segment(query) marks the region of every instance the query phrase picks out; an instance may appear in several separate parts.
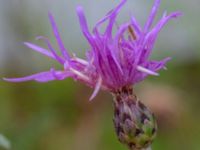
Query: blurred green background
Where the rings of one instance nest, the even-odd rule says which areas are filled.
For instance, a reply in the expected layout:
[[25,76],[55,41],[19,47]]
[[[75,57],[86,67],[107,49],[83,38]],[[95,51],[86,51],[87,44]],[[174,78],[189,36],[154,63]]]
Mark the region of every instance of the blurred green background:
[[[12,150],[122,150],[127,149],[119,143],[116,138],[112,122],[113,111],[111,94],[104,92],[100,92],[93,102],[89,102],[88,100],[93,90],[71,79],[67,79],[63,81],[55,81],[43,84],[34,82],[18,83],[8,83],[0,80],[0,133],[4,134],[10,141],[12,145]],[[200,32],[199,8],[200,4],[199,0],[189,0],[163,1],[157,19],[158,20],[164,10],[172,11],[179,10],[184,14],[180,19],[170,22],[161,33],[155,47],[152,57],[156,59],[161,59],[167,56],[172,56],[173,60],[167,64],[168,70],[161,72],[159,77],[148,77],[146,80],[135,87],[138,97],[156,114],[159,125],[159,129],[157,138],[153,144],[153,150],[200,150],[200,55],[200,40],[199,36]],[[75,52],[79,56],[84,58],[84,52],[89,47],[79,28],[78,20],[76,16],[75,9],[78,4],[83,6],[91,28],[105,13],[117,4],[120,0],[61,0],[57,1],[53,0],[0,0],[0,77],[14,77],[27,75],[48,69],[52,66],[60,68],[55,62],[25,47],[22,43],[25,41],[29,41],[43,45],[34,39],[35,36],[42,35],[49,37],[52,42],[55,43],[49,23],[47,15],[49,10],[54,14],[66,46],[71,52]],[[121,23],[128,20],[130,12],[142,23],[144,23],[154,0],[129,0],[118,18],[120,24]]]

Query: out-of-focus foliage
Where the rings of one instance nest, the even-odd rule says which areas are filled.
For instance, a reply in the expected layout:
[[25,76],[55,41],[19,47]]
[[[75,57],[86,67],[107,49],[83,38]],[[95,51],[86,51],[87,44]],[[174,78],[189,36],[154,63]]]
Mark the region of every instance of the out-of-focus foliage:
[[11,145],[7,138],[1,134],[0,135],[0,146],[1,148],[10,149],[11,147]]
[[[112,104],[112,96],[105,92],[101,92],[93,102],[88,101],[92,90],[77,82],[68,79],[64,81],[56,81],[43,84],[34,82],[18,83],[8,83],[0,80],[0,132],[8,138],[11,143],[13,150],[62,150],[66,149],[77,150],[122,150],[126,148],[119,143],[116,138],[112,122],[113,109]],[[158,119],[159,125],[159,131],[158,136],[153,145],[153,150],[199,150],[200,132],[200,90],[200,71],[199,28],[200,22],[198,18],[199,10],[198,0],[186,1],[187,0],[177,1],[163,1],[161,9],[174,10],[178,10],[182,11],[184,15],[180,20],[170,23],[160,36],[155,49],[154,57],[172,56],[174,58],[169,63],[167,71],[162,71],[160,77],[150,77],[142,83],[136,87],[138,97],[148,106],[153,110]],[[38,35],[47,35],[53,42],[50,26],[48,25],[47,12],[51,9],[57,21],[66,45],[72,51],[78,51],[81,56],[88,47],[83,39],[75,14],[75,6],[78,4],[83,4],[91,26],[113,6],[118,3],[111,0],[97,0],[93,1],[87,0],[82,1],[78,0],[69,1],[31,0],[27,1],[23,0],[0,0],[0,38],[0,77],[6,76],[13,77],[26,75],[46,69],[47,70],[52,66],[58,67],[54,62],[32,51],[21,44],[24,41],[34,41],[34,37]],[[143,22],[150,7],[150,4],[154,1],[135,1],[129,2],[119,18],[119,22],[128,19],[128,12],[130,11],[136,14],[136,17]]]

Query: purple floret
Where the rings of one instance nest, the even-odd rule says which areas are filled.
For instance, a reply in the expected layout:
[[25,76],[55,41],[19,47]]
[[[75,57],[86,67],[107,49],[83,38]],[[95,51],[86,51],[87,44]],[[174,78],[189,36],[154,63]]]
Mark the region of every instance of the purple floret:
[[[53,80],[62,80],[69,77],[81,81],[95,89],[90,99],[94,98],[100,89],[107,90],[113,92],[125,86],[133,85],[145,79],[149,75],[159,75],[157,71],[164,68],[166,63],[171,59],[169,57],[159,61],[151,60],[149,58],[155,43],[158,34],[163,27],[170,19],[175,18],[182,14],[179,12],[174,12],[168,15],[165,12],[159,22],[153,28],[152,25],[160,4],[160,0],[155,0],[154,4],[144,27],[140,26],[136,19],[132,15],[129,21],[116,27],[116,18],[123,5],[125,4],[127,0],[122,0],[119,5],[107,13],[105,17],[98,21],[94,28],[92,34],[89,30],[82,6],[77,6],[77,12],[79,19],[81,29],[91,48],[86,53],[87,60],[79,58],[74,55],[70,55],[64,45],[59,33],[53,17],[50,13],[49,17],[53,32],[62,55],[58,55],[47,38],[43,37],[37,37],[46,43],[48,50],[34,44],[25,41],[26,46],[51,58],[63,65],[63,70],[57,71],[52,68],[50,71],[43,72],[29,76],[20,78],[5,78],[6,81],[15,82],[20,82],[32,80],[40,82],[47,82]],[[105,31],[102,34],[99,30],[99,28],[108,21]],[[117,28],[116,34],[113,34],[113,28]]]

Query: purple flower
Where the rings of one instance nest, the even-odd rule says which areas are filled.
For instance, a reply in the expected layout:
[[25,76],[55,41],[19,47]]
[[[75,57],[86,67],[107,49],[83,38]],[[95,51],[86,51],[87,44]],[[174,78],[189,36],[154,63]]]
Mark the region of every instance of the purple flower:
[[[54,59],[63,66],[63,70],[58,71],[52,68],[50,71],[47,71],[20,78],[5,78],[4,80],[12,82],[20,82],[32,80],[40,82],[47,82],[53,80],[62,80],[68,77],[72,77],[73,79],[81,81],[95,89],[90,99],[94,98],[100,89],[102,89],[114,92],[123,87],[133,85],[145,79],[149,75],[158,75],[157,71],[164,68],[166,63],[171,58],[166,58],[160,61],[150,60],[149,58],[155,43],[158,34],[162,28],[170,19],[175,18],[181,15],[181,12],[174,12],[169,15],[165,12],[159,22],[152,28],[152,24],[158,10],[160,4],[160,0],[155,0],[153,7],[143,29],[132,15],[129,21],[116,27],[116,18],[120,10],[127,0],[122,0],[119,5],[107,13],[105,17],[98,21],[93,29],[92,34],[89,30],[82,6],[77,6],[77,12],[79,19],[81,29],[91,48],[87,51],[85,60],[74,55],[70,55],[64,45],[59,33],[55,22],[53,16],[49,14],[50,21],[53,31],[55,37],[62,55],[58,55],[56,51],[52,46],[48,39],[44,37],[36,37],[42,40],[47,44],[48,50],[34,44],[27,42],[24,43],[26,46],[51,58]],[[106,21],[108,23],[104,32],[100,33],[99,29]],[[117,32],[113,34],[113,28],[117,28]]]

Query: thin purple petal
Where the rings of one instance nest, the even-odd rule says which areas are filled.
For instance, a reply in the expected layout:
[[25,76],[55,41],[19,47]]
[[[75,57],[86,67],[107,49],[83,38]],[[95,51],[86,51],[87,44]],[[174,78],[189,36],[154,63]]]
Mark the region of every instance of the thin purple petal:
[[[14,82],[22,82],[34,80],[38,82],[46,82],[54,80],[57,80],[58,76],[61,80],[61,78],[63,79],[69,76],[69,74],[65,72],[61,71],[54,71],[54,73],[51,71],[53,70],[39,73],[24,77],[18,78],[4,78],[5,81]],[[56,73],[56,77],[55,75]]]
[[56,60],[55,56],[50,52],[47,50],[41,47],[34,44],[28,42],[24,42],[25,45],[33,50],[38,52],[46,56],[47,56]]
[[144,32],[146,33],[150,28],[154,20],[159,7],[161,0],[155,0],[155,1],[152,8],[151,12],[145,25]]
[[111,34],[113,25],[115,23],[115,19],[117,15],[122,7],[126,2],[128,0],[122,0],[114,9],[108,12],[106,16],[99,21],[98,21],[93,30],[93,32],[98,33],[98,27],[102,24],[109,19],[110,19],[110,21],[105,32],[106,33],[109,35]]
[[39,39],[40,39],[44,41],[47,45],[50,50],[55,58],[56,58],[56,60],[62,64],[66,63],[65,62],[65,60],[59,56],[58,56],[56,52],[47,38],[40,36],[36,38]]
[[65,59],[69,60],[70,58],[69,53],[68,55],[68,51],[65,47],[63,43],[58,30],[57,27],[56,23],[55,23],[53,15],[50,13],[49,14],[49,18],[54,34],[54,35],[60,48],[60,50]]
[[77,13],[79,18],[80,26],[82,30],[83,33],[87,39],[90,43],[91,45],[93,42],[93,38],[89,31],[86,19],[84,13],[83,8],[80,6],[78,6],[76,10],[77,10]]
[[120,4],[112,11],[109,17],[110,21],[109,19],[109,23],[105,32],[106,36],[111,38],[112,30],[114,24],[116,20],[115,20],[117,16],[117,15],[121,9],[124,4],[125,4],[127,0],[122,0]]
[[154,44],[158,35],[158,34],[166,23],[168,23],[169,20],[174,18],[178,18],[177,17],[182,15],[182,13],[178,12],[174,12],[167,16],[163,15],[162,19],[158,22],[156,26],[147,34],[144,42],[145,45],[148,50],[145,52],[143,57],[146,59],[148,58],[154,46]]
[[141,34],[142,30],[141,26],[140,25],[137,21],[134,16],[131,16],[131,22],[133,27],[137,34]]

